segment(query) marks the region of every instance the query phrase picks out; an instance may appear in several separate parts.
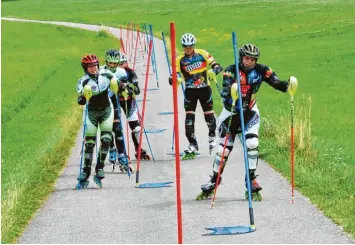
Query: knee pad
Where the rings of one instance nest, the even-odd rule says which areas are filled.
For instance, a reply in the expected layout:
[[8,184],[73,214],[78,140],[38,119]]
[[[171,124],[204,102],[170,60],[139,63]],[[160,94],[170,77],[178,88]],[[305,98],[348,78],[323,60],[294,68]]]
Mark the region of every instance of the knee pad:
[[205,120],[207,124],[209,131],[209,136],[215,137],[213,136],[215,136],[216,126],[216,120],[214,114],[215,113],[211,113],[209,114],[205,114],[204,117],[205,115]]
[[258,136],[254,134],[247,134],[246,137],[246,145],[248,154],[249,168],[251,170],[255,170],[257,166],[258,160]]
[[186,113],[185,126],[185,134],[189,141],[194,139],[194,126],[195,118],[195,114],[189,113],[187,115]]
[[140,135],[141,129],[141,128],[138,124],[136,127],[132,129],[132,136],[136,141],[138,143]]
[[223,157],[223,166],[221,171],[221,175],[223,171],[228,159],[228,157],[232,149],[233,148],[227,147],[226,147],[223,155],[223,145],[218,145],[217,150],[217,151],[213,165],[213,171],[218,173],[220,165],[221,160]]
[[93,154],[95,146],[95,138],[89,137],[88,138],[87,136],[85,145],[84,160],[84,166],[83,171],[90,174],[89,167],[91,170],[91,165],[93,157]]
[[100,137],[101,144],[101,148],[105,149],[109,149],[110,142],[112,141],[112,136],[111,134],[107,132],[103,132],[101,138]]

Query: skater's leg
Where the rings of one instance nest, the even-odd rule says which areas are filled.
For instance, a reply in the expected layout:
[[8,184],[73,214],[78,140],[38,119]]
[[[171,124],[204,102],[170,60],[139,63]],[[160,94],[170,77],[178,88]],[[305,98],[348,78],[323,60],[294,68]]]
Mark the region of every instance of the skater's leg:
[[261,201],[261,195],[259,192],[262,188],[257,181],[256,178],[257,177],[256,172],[258,161],[258,154],[259,156],[258,148],[259,142],[258,137],[258,133],[260,125],[260,117],[259,113],[256,104],[252,110],[252,114],[246,124],[246,136],[245,134],[248,158],[249,170],[249,176],[251,184],[252,192],[253,192],[252,199],[255,201]]
[[101,144],[95,169],[96,174],[94,177],[94,181],[100,186],[98,187],[102,187],[102,185],[101,180],[105,177],[104,170],[104,162],[107,156],[109,150],[110,144],[112,140],[112,136],[111,132],[113,127],[114,113],[112,106],[106,108],[101,112],[100,125],[101,136],[100,138]]
[[206,122],[209,130],[208,137],[209,141],[210,151],[217,145],[215,138],[216,132],[215,134],[216,128],[216,120],[214,115],[213,106],[212,91],[210,87],[206,87],[206,88],[200,90],[199,93],[199,100],[204,113],[205,119]]
[[[138,120],[134,121],[130,121],[129,124],[130,127],[132,132],[131,134],[132,138],[135,148],[136,154],[135,152],[135,157],[138,158],[138,157],[139,139],[141,131],[142,130],[140,124]],[[141,160],[150,160],[151,158],[149,154],[142,148],[141,149]]]
[[198,91],[197,91],[193,89],[187,89],[185,90],[185,94],[184,105],[186,114],[185,121],[185,133],[186,137],[190,144],[191,145],[192,144],[196,146],[196,147],[198,151],[197,141],[195,135],[194,129],[195,119],[195,112],[197,104],[198,96]]

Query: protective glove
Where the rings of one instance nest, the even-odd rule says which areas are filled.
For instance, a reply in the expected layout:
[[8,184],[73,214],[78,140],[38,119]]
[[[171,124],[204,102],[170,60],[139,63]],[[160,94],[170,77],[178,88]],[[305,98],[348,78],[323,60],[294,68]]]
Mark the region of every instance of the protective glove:
[[82,95],[80,95],[77,100],[78,104],[81,105],[85,105],[86,104],[86,100],[84,96]]
[[292,97],[296,92],[298,86],[298,82],[296,77],[292,76],[288,79],[288,88],[287,90]]
[[125,83],[121,81],[120,80],[119,87],[119,92],[121,92],[125,91],[127,87],[126,84],[127,83]]
[[85,96],[86,101],[89,101],[92,96],[92,91],[91,86],[87,84],[87,85],[84,86],[83,93],[84,98]]
[[[177,85],[179,86],[181,84],[182,80],[183,79],[178,76],[177,79]],[[169,83],[171,86],[173,82],[173,78],[171,75],[169,78]]]
[[216,64],[212,65],[212,70],[217,76],[222,70],[223,72],[223,67],[219,64],[215,63]]
[[133,78],[132,80],[132,84],[135,86],[138,86],[138,79],[137,78]]

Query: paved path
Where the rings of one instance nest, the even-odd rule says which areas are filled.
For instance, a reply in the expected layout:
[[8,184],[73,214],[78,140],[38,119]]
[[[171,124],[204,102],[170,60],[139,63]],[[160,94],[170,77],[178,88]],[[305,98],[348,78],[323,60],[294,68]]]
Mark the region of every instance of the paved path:
[[[255,216],[256,232],[242,235],[228,236],[203,236],[205,227],[249,225],[248,204],[244,199],[244,165],[240,145],[236,146],[230,158],[224,174],[224,184],[219,188],[215,208],[210,210],[210,201],[194,201],[200,190],[200,185],[209,180],[213,157],[208,155],[207,127],[199,105],[196,117],[196,132],[202,155],[193,161],[185,161],[181,163],[182,202],[183,218],[183,235],[184,243],[355,243],[341,229],[322,214],[308,199],[296,192],[295,204],[290,204],[290,185],[283,177],[262,160],[259,164],[258,171],[260,183],[263,187],[263,202],[253,203]],[[19,240],[22,243],[177,243],[176,194],[175,183],[171,188],[155,189],[135,189],[135,175],[130,179],[124,174],[110,173],[110,167],[106,167],[106,176],[103,189],[98,189],[91,178],[90,188],[82,191],[72,190],[76,184],[79,165],[80,139],[82,132],[80,131],[66,167],[55,186],[55,190],[43,207],[38,211]],[[142,162],[141,169],[140,182],[175,180],[175,160],[166,154],[171,151],[173,115],[157,116],[158,112],[172,111],[172,88],[167,84],[168,73],[162,40],[154,39],[159,76],[160,91],[149,91],[147,96],[146,129],[169,128],[163,133],[149,135],[157,162]],[[35,21],[41,23],[49,23],[96,31],[104,28],[117,37],[121,34],[119,29],[99,26],[59,22],[51,22]],[[179,90],[180,140],[182,150],[188,145],[184,135],[184,114],[181,90]],[[140,77],[140,83],[144,83],[145,61],[141,60],[137,65],[137,73]],[[156,88],[155,75],[150,75],[148,88]],[[144,139],[144,149],[148,147]],[[76,81],[73,77],[73,87]]]

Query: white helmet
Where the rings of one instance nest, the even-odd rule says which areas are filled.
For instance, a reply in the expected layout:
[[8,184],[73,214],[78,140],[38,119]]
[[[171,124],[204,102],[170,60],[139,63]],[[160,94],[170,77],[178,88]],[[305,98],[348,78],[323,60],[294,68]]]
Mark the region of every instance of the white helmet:
[[128,60],[126,55],[122,52],[121,51],[119,57],[120,63],[127,62]]
[[194,35],[190,33],[186,33],[182,35],[181,40],[181,44],[184,46],[194,46],[196,43],[196,39]]

